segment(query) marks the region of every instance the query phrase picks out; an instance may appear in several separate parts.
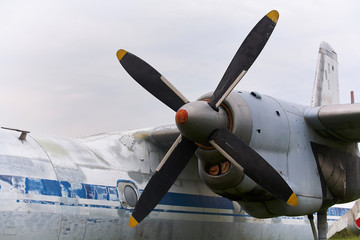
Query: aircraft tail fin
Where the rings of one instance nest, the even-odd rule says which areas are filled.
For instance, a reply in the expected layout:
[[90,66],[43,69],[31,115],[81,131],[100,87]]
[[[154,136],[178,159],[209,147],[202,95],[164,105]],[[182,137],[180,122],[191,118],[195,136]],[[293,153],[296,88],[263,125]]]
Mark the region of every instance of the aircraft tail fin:
[[313,93],[311,102],[311,106],[314,107],[325,105],[338,104],[339,102],[339,92],[338,69],[337,54],[328,43],[322,42],[320,45],[317,66],[314,85],[313,89]]

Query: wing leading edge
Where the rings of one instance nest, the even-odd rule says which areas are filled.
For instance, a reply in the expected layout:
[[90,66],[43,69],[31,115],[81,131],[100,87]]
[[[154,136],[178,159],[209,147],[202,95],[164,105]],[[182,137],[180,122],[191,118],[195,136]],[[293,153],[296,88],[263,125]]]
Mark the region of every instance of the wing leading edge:
[[310,108],[305,112],[305,118],[310,125],[320,134],[326,137],[334,137],[340,140],[350,142],[360,142],[360,104],[335,104],[333,105],[328,105]]

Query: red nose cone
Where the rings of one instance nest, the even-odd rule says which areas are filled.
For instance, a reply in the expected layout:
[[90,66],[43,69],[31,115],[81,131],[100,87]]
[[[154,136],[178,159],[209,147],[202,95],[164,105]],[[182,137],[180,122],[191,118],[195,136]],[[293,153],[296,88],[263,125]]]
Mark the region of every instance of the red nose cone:
[[188,112],[185,110],[183,109],[179,109],[181,110],[177,111],[175,118],[177,124],[181,125],[186,123],[188,119]]

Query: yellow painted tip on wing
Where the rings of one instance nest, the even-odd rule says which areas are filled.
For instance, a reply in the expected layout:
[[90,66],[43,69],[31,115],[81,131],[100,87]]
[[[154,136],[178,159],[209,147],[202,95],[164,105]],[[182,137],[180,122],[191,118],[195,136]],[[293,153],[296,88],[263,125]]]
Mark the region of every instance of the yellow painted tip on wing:
[[118,50],[116,54],[119,61],[121,61],[121,60],[127,52],[128,51],[126,51],[122,49]]
[[129,226],[132,228],[138,225],[138,223],[136,219],[132,216],[131,215],[129,222]]
[[271,19],[274,23],[277,23],[279,16],[279,15],[278,11],[274,10],[273,10],[269,12],[266,16]]
[[296,193],[292,193],[292,194],[289,198],[287,202],[287,204],[288,204],[295,207],[296,206],[298,205],[298,199],[296,195],[294,194]]

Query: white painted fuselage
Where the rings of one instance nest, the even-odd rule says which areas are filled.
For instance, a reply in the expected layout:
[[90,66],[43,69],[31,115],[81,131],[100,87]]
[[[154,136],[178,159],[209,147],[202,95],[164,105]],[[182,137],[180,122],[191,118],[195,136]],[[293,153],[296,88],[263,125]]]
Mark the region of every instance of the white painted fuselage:
[[[131,196],[124,193],[125,185],[135,189],[136,197],[140,195],[168,148],[154,143],[150,136],[151,129],[98,135],[82,139],[72,139],[60,137],[27,135],[25,140],[18,139],[21,133],[2,129],[0,133],[0,239],[221,239],[312,239],[311,227],[306,216],[296,217],[282,217],[267,219],[256,219],[244,212],[238,204],[215,194],[199,179],[197,159],[194,157],[170,190],[149,217],[135,228],[129,228],[128,222],[132,209]],[[333,222],[348,210],[343,208],[330,208],[328,217],[329,223]]]

